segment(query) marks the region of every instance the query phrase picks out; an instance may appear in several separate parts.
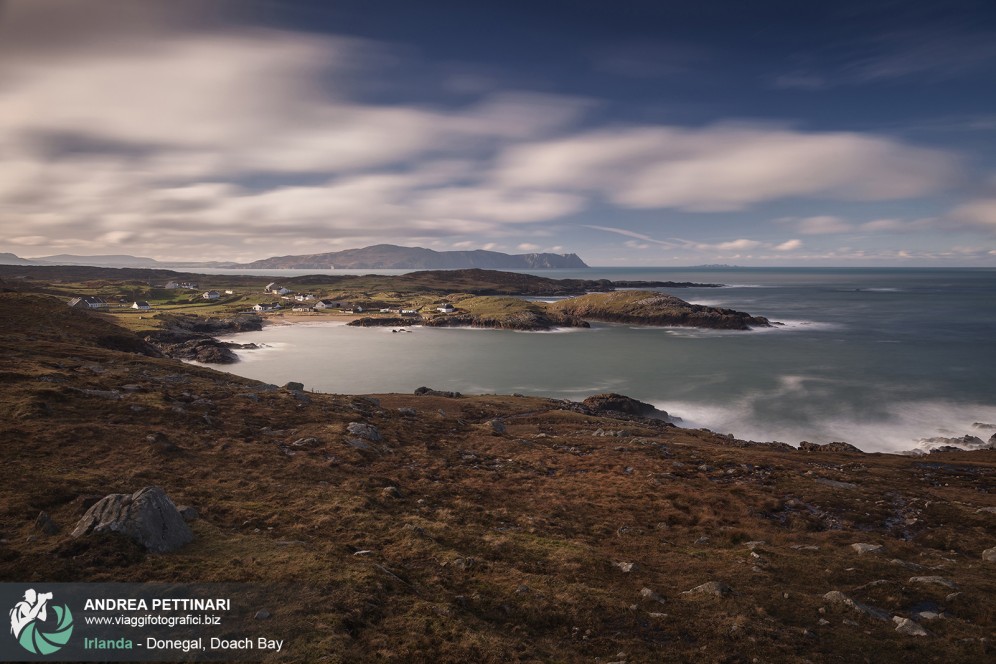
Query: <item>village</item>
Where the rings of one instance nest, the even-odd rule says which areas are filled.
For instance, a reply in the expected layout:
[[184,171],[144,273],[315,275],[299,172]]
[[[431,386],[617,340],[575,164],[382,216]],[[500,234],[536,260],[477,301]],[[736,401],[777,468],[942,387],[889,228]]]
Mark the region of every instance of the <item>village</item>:
[[[212,315],[256,314],[278,319],[291,315],[296,319],[303,317],[326,319],[331,316],[347,317],[383,315],[408,319],[413,323],[421,320],[424,315],[454,314],[459,310],[450,302],[437,296],[414,295],[410,293],[356,293],[340,291],[323,294],[310,289],[305,292],[296,291],[274,282],[267,283],[264,287],[242,287],[202,290],[196,282],[170,280],[161,285],[148,283],[141,289],[127,288],[135,283],[116,285],[117,295],[68,294],[68,307],[99,311],[125,320],[135,314],[150,313],[196,313]],[[145,298],[137,297],[130,291],[144,292]],[[149,320],[140,315],[137,320]],[[131,323],[128,327],[143,327]]]

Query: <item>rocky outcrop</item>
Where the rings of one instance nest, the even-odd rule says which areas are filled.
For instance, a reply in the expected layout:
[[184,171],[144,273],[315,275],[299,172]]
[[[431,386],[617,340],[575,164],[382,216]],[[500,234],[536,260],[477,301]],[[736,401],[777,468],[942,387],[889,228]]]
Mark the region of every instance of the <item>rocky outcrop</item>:
[[213,364],[231,364],[237,362],[238,358],[227,344],[207,335],[168,331],[158,331],[147,336],[145,340],[169,358]]
[[503,313],[494,315],[477,313],[444,314],[425,318],[421,323],[427,327],[466,327],[523,331],[547,331],[559,327],[574,327],[585,328],[590,327],[589,323],[578,317],[559,314],[555,312],[546,313],[539,311],[523,310],[510,313]]
[[175,505],[160,487],[146,487],[132,494],[113,494],[106,496],[91,507],[78,522],[72,533],[73,538],[106,532],[122,534],[134,540],[151,552],[158,553],[173,552],[193,540],[193,534]]
[[833,442],[825,444],[819,444],[806,441],[801,441],[798,448],[800,451],[813,452],[833,452],[856,453],[863,453],[860,449],[846,442]]
[[452,398],[458,398],[462,396],[461,392],[449,391],[440,391],[425,386],[421,386],[414,391],[414,394],[418,396],[432,396]]
[[347,325],[359,327],[403,327],[416,325],[420,325],[422,321],[421,317],[374,317],[362,317],[349,322]]
[[768,319],[733,310],[692,304],[673,296],[655,292],[625,290],[608,293],[595,293],[550,304],[550,311],[587,320],[673,327],[688,327],[735,330],[745,330],[755,327],[768,327],[772,325]]
[[220,318],[206,317],[189,314],[160,314],[156,317],[162,321],[162,329],[148,333],[143,340],[169,358],[217,364],[229,364],[237,362],[238,358],[230,348],[244,346],[215,340],[214,335],[262,330],[262,319],[255,315],[247,315]]
[[587,398],[581,402],[589,415],[613,417],[624,416],[630,416],[654,419],[669,420],[669,416],[667,412],[659,410],[652,405],[626,396],[614,393],[602,393]]

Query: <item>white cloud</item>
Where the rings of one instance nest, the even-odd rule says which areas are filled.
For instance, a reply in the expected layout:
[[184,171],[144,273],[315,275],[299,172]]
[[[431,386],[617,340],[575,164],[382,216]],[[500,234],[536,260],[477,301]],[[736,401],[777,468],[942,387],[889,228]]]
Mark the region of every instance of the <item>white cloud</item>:
[[774,250],[779,251],[793,251],[801,248],[803,244],[801,240],[796,239],[792,239],[784,242],[773,247]]
[[853,229],[852,225],[840,218],[835,216],[824,215],[810,217],[799,220],[796,224],[798,232],[807,235],[837,234],[851,232]]
[[948,213],[947,218],[957,224],[975,227],[991,231],[996,231],[996,197],[992,198],[984,198],[971,201],[956,207]]
[[805,196],[846,200],[885,200],[915,197],[934,192],[949,184],[957,173],[956,160],[946,152],[910,146],[892,139],[851,133],[810,133],[787,129],[719,125],[702,129],[642,126],[597,131],[563,139],[510,147],[502,154],[495,176],[507,185],[598,190],[622,206],[638,208],[676,208],[697,211],[734,211],[765,201]]
[[516,248],[521,251],[530,252],[534,252],[539,250],[541,246],[531,243],[520,243]]

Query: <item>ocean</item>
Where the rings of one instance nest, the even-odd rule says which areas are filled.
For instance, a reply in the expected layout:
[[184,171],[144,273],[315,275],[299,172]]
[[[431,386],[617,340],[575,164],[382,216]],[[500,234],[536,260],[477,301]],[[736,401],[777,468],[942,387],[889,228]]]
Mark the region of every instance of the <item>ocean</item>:
[[331,323],[276,326],[230,338],[265,345],[261,350],[238,351],[241,361],[224,369],[236,374],[278,384],[296,380],[317,391],[362,394],[412,391],[421,385],[466,393],[517,393],[579,400],[599,392],[616,392],[649,402],[683,420],[682,426],[703,427],[743,439],[792,443],[847,441],[866,451],[901,451],[936,446],[925,439],[976,436],[986,441],[996,430],[996,269],[748,268],[593,268],[586,270],[545,270],[530,273],[557,278],[695,281],[726,284],[721,288],[675,289],[672,293],[690,302],[739,309],[785,325],[743,332],[644,327],[595,323],[591,328],[532,333],[476,329],[414,328],[412,333],[392,333],[389,328],[353,328]]

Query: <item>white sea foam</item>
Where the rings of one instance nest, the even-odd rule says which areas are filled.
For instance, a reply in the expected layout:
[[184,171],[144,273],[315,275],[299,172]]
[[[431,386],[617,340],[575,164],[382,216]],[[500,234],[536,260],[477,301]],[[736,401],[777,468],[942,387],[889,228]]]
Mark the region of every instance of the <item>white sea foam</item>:
[[[986,436],[971,425],[976,421],[996,419],[996,406],[984,404],[960,404],[943,401],[911,401],[886,404],[884,418],[863,420],[829,414],[823,417],[794,422],[776,422],[757,413],[758,396],[726,404],[713,404],[677,401],[653,402],[656,407],[683,419],[681,426],[689,428],[706,428],[721,433],[731,433],[739,439],[786,442],[795,445],[804,440],[819,443],[846,441],[867,452],[903,452],[913,450],[926,450],[946,444],[964,445],[947,441],[929,441],[932,437],[959,438],[965,435],[977,436],[986,442]],[[797,377],[787,382],[782,381],[779,391],[767,394],[763,398],[776,397],[779,392],[799,390],[809,378]]]
[[776,321],[783,324],[770,327],[764,327],[752,328],[753,331],[762,332],[795,331],[828,331],[845,329],[843,324],[822,321],[789,319],[782,319],[780,318]]

